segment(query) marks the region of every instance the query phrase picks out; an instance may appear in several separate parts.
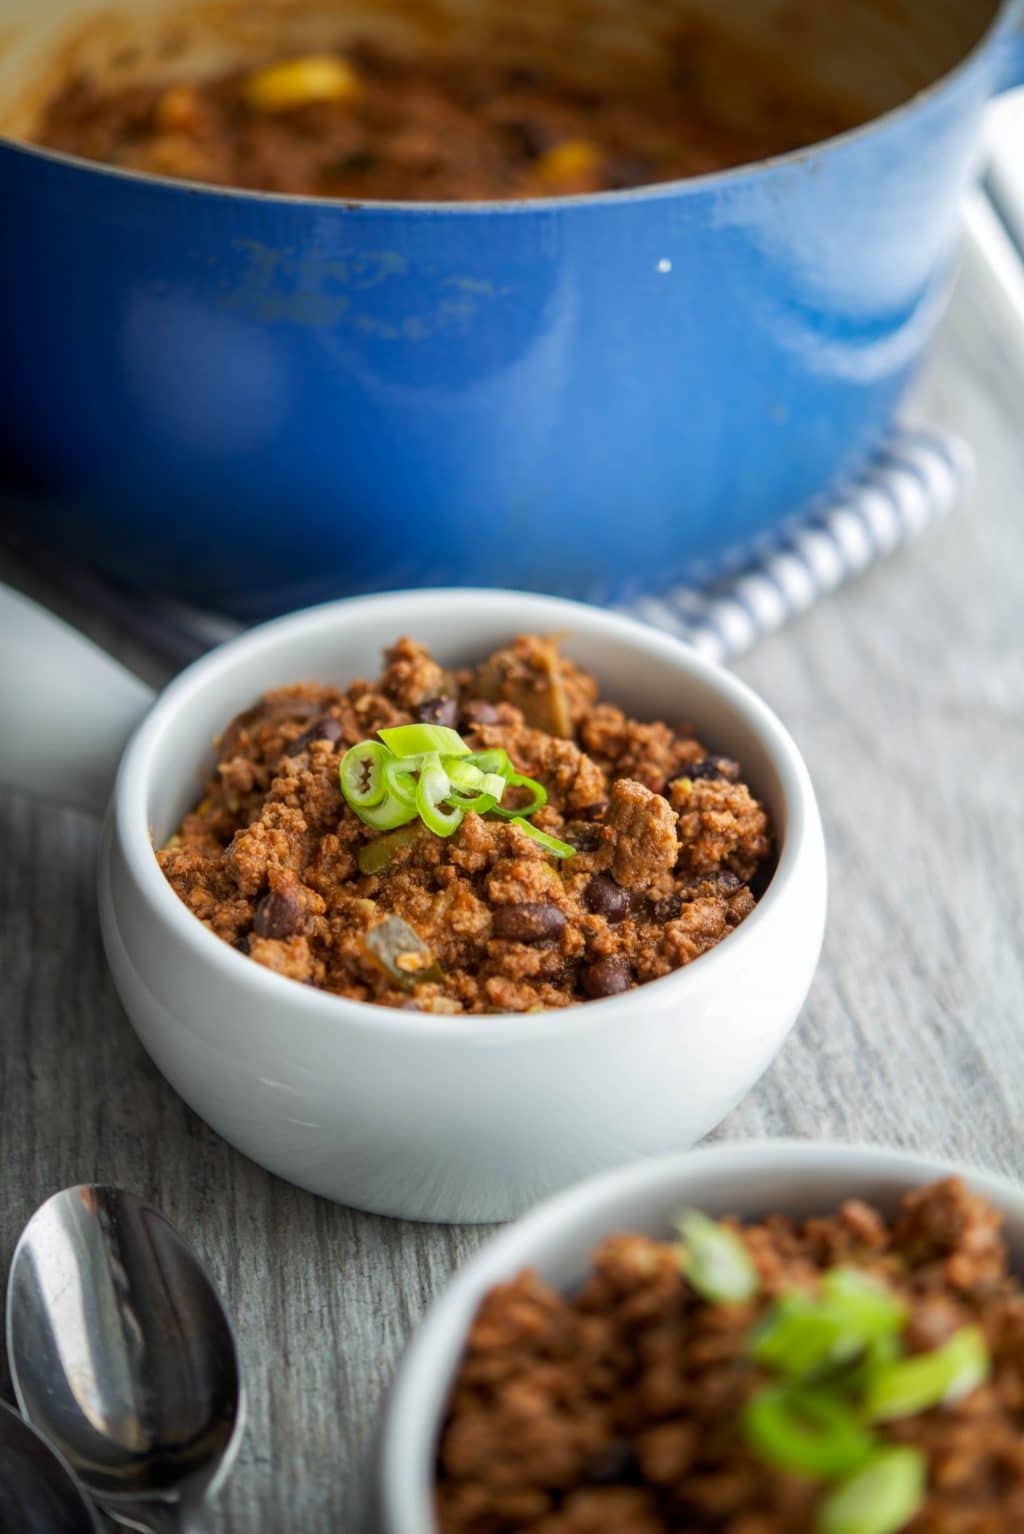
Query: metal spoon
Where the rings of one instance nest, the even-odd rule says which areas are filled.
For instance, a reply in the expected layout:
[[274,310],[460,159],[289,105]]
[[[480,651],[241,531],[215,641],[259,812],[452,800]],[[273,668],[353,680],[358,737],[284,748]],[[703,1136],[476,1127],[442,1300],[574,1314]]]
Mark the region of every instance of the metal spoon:
[[0,1403],[0,1530],[44,1534],[100,1534],[100,1526],[66,1464],[36,1431],[5,1403]]
[[37,1210],[22,1234],[12,1260],[7,1299],[7,1351],[15,1393],[25,1417],[64,1455],[85,1487],[116,1521],[157,1534],[185,1534],[194,1529],[201,1504],[226,1476],[244,1433],[244,1398],[233,1334],[216,1292],[192,1251],[166,1217],[134,1195],[109,1186],[83,1185],[58,1192]]

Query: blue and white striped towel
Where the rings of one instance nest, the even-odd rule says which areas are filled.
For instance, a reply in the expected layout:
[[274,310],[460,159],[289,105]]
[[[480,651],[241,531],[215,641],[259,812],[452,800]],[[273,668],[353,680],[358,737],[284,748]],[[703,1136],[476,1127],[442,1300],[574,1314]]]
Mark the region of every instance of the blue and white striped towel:
[[678,635],[713,660],[725,662],[751,649],[757,642],[932,526],[958,503],[973,481],[974,455],[967,442],[951,433],[905,426],[894,431],[862,474],[845,486],[824,506],[760,543],[740,569],[705,586],[679,587],[660,597],[633,601],[627,609],[631,614]]
[[[863,473],[812,514],[792,521],[777,534],[762,540],[732,572],[705,585],[690,585],[620,604],[620,610],[672,632],[715,661],[729,661],[925,530],[957,504],[973,477],[973,454],[966,442],[950,433],[903,425],[895,429]],[[77,595],[100,608],[168,660],[182,664],[238,632],[241,626],[232,620],[168,602],[144,601],[79,570],[69,579]]]

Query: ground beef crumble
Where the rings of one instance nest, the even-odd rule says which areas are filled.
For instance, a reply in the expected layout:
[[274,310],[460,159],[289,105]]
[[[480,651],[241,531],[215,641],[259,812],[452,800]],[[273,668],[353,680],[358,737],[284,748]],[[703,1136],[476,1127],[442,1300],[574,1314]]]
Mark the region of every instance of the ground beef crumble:
[[903,1339],[911,1351],[931,1350],[968,1322],[982,1327],[993,1363],[990,1380],[956,1403],[885,1425],[885,1437],[925,1451],[929,1466],[926,1502],[906,1527],[906,1534],[1019,1534],[1024,1527],[1024,1292],[1008,1271],[998,1212],[956,1178],[909,1193],[894,1223],[858,1200],[847,1203],[834,1215],[799,1223],[778,1214],[739,1229],[760,1274],[760,1295],[747,1305],[709,1305],[700,1300],[683,1277],[676,1247],[639,1236],[613,1235],[594,1254],[592,1272],[577,1294],[565,1298],[528,1272],[488,1293],[473,1323],[453,1392],[438,1459],[437,1506],[441,1534],[807,1534],[813,1527],[817,1486],[768,1468],[747,1450],[736,1428],[737,1414],[762,1379],[742,1351],[749,1329],[775,1296],[788,1289],[812,1286],[825,1268],[854,1263],[881,1278],[906,1302],[909,1318]]
[[[165,875],[184,903],[221,938],[281,975],[352,999],[437,1012],[530,1011],[610,995],[667,974],[713,947],[749,914],[770,870],[774,846],[766,813],[727,758],[712,757],[689,730],[636,722],[597,698],[597,684],[544,637],[524,634],[474,668],[452,675],[413,639],[401,639],[387,652],[380,680],[339,687],[304,685],[276,690],[229,723],[219,741],[216,771],[178,832],[157,855]],[[357,849],[377,836],[348,808],[339,790],[338,767],[345,750],[385,727],[419,719],[456,726],[473,749],[505,748],[519,772],[542,781],[550,797],[533,824],[580,849],[561,864],[512,823],[469,813],[453,838],[441,839],[417,822],[383,874],[362,874]],[[433,952],[443,973],[400,990],[365,945],[366,935],[389,915],[400,916]]]

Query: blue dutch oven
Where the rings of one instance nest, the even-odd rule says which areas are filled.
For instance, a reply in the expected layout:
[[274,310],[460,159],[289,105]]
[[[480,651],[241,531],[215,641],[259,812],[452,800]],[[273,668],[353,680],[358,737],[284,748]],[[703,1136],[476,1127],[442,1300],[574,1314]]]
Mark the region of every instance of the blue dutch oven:
[[[584,596],[618,596],[718,566],[857,466],[881,436],[945,304],[955,252],[959,201],[978,161],[983,113],[994,92],[1024,80],[1019,7],[961,0],[962,56],[929,88],[862,127],[812,149],[727,173],[634,191],[512,204],[356,205],[188,186],[104,168],[8,140],[0,141],[0,288],[5,306],[0,361],[0,452],[5,480],[18,491],[7,514],[66,557],[92,560],[132,584],[248,615],[330,595],[428,583],[502,584]],[[926,58],[937,14],[932,0],[919,0],[915,25]],[[27,0],[0,0],[0,36],[12,5],[24,27]]]

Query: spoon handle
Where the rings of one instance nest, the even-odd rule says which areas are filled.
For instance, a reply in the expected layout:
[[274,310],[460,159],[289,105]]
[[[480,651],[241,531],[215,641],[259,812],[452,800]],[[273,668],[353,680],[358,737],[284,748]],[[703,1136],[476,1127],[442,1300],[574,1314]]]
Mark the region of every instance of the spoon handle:
[[179,1501],[173,1502],[147,1501],[104,1503],[102,1508],[114,1524],[139,1534],[201,1534],[201,1526],[193,1512]]

